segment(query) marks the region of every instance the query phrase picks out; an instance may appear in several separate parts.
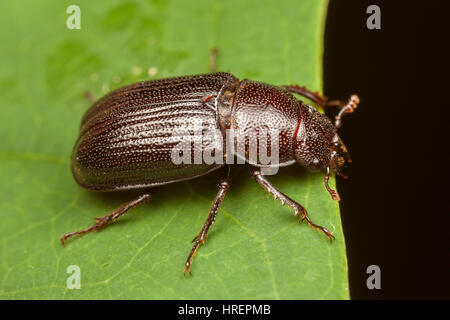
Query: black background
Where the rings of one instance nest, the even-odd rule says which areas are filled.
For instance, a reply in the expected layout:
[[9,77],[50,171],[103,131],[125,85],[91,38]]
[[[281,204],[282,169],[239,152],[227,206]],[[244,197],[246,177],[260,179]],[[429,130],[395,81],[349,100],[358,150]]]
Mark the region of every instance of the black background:
[[[357,93],[362,101],[356,112],[345,117],[339,134],[351,152],[353,163],[348,170],[349,180],[338,179],[338,187],[341,197],[341,212],[347,246],[351,299],[450,299],[450,240],[449,146],[450,119],[449,114],[450,5],[448,1],[360,1],[336,0],[330,2],[326,26],[324,70],[324,94],[332,99],[346,99],[351,93]],[[381,267],[381,290],[368,290],[366,286],[366,267],[373,264]],[[367,6],[377,4],[381,10],[381,30],[369,30],[366,26]]]

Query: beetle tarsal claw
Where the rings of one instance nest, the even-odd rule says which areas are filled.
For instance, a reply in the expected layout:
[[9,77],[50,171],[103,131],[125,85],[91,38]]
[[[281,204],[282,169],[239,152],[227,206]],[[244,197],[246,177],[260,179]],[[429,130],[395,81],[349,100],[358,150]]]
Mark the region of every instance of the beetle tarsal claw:
[[192,275],[190,268],[190,263],[188,260],[185,265],[184,271],[183,272],[185,276],[187,271],[188,272],[189,272],[190,275]]
[[310,227],[319,232],[320,231],[322,231],[330,240],[331,241],[335,239],[334,235],[327,229],[326,228],[316,224],[312,222],[310,218],[305,214],[306,215],[302,217],[302,223],[305,219],[306,220]]
[[340,201],[341,199],[339,195],[335,190],[331,190],[330,194],[331,194],[332,199],[336,201]]

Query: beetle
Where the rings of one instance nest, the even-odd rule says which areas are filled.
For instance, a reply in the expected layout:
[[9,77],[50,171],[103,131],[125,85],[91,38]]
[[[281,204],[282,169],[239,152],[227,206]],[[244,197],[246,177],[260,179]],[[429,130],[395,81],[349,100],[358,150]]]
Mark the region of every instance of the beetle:
[[[199,177],[222,167],[228,166],[227,172],[218,184],[218,192],[205,222],[199,233],[193,240],[194,244],[185,263],[184,272],[190,272],[193,259],[200,245],[204,243],[211,226],[214,222],[220,205],[231,183],[229,165],[223,162],[207,163],[203,160],[197,163],[173,163],[173,149],[200,123],[202,128],[212,128],[224,135],[231,129],[236,130],[233,142],[242,142],[244,147],[239,150],[232,147],[231,156],[242,159],[249,165],[252,176],[261,187],[285,204],[294,209],[295,216],[299,216],[313,228],[322,231],[331,241],[334,237],[329,230],[312,222],[305,208],[272,185],[263,170],[269,167],[287,166],[296,162],[308,168],[325,170],[324,184],[333,199],[340,200],[338,193],[328,186],[330,172],[343,176],[342,170],[345,164],[351,162],[347,149],[337,133],[343,115],[352,112],[358,106],[359,98],[353,94],[347,102],[331,101],[318,93],[296,85],[276,86],[248,79],[240,80],[226,71],[140,82],[114,90],[95,103],[83,116],[79,136],[74,147],[71,162],[71,168],[75,181],[84,188],[95,191],[114,191],[158,186]],[[275,129],[278,134],[278,161],[269,165],[257,157],[252,160],[250,156],[251,141],[256,141],[257,148],[261,148],[264,138],[256,134],[268,128]],[[96,218],[97,222],[90,227],[65,234],[61,239],[62,245],[70,237],[98,230],[115,221],[129,210],[149,200],[151,194],[146,192],[134,200],[123,205],[107,215]],[[334,125],[327,116],[296,98],[293,94],[302,95],[321,107],[340,107]],[[189,143],[194,148],[188,156],[192,161],[194,151],[202,152],[213,143],[211,139],[205,142],[204,135],[200,135]],[[220,147],[226,150],[227,144],[224,138]],[[230,160],[226,153],[221,159]],[[203,139],[197,145],[195,139]],[[252,131],[253,137],[245,136]]]

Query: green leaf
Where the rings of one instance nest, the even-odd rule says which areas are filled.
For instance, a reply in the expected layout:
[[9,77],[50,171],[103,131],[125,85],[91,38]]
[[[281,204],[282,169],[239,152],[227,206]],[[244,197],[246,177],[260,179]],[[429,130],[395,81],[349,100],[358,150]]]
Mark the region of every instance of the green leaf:
[[[252,180],[246,167],[235,166],[232,173],[232,186],[224,201],[205,245],[200,248],[194,262],[191,276],[183,276],[184,262],[191,248],[190,240],[200,231],[215,195],[220,171],[201,178],[157,188],[151,202],[134,209],[105,230],[69,240],[65,249],[58,240],[64,233],[92,225],[94,217],[103,215],[136,196],[137,192],[101,194],[87,191],[78,186],[71,177],[69,160],[82,116],[90,105],[82,95],[88,90],[98,97],[117,87],[141,80],[207,72],[210,47],[219,48],[218,68],[242,78],[246,77],[277,85],[298,83],[314,90],[321,90],[321,71],[322,45],[327,0],[287,1],[236,0],[220,1],[110,1],[106,2],[76,1],[81,9],[81,30],[66,29],[67,7],[72,1],[30,1],[3,1],[0,5],[0,36],[2,40],[0,55],[0,135],[2,139],[0,149],[0,299],[110,299],[345,299],[349,298],[344,237],[340,221],[338,204],[332,201],[323,184],[323,173],[311,173],[297,165],[282,169],[271,180],[277,187],[306,207],[313,221],[330,229],[337,238],[333,243],[295,218],[292,211],[275,201]],[[69,265],[78,265],[81,271],[81,289],[69,290],[66,286]]]

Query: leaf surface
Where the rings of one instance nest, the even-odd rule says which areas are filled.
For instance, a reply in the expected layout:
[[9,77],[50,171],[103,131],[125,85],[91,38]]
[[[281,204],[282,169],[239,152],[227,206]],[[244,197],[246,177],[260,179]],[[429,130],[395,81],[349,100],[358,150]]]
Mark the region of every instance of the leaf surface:
[[[219,49],[218,68],[242,79],[249,78],[277,85],[298,83],[314,90],[321,90],[321,68],[323,32],[327,1],[260,1],[169,1],[76,1],[81,9],[81,30],[68,30],[66,25],[68,1],[4,1],[0,4],[2,49],[0,53],[0,138],[0,299],[338,299],[349,299],[344,239],[340,221],[338,204],[333,202],[323,186],[323,173],[311,173],[296,165],[281,169],[278,175],[270,178],[274,185],[306,207],[313,221],[330,229],[337,238],[333,243],[295,218],[292,211],[275,201],[252,180],[246,167],[234,166],[232,174],[232,186],[225,199],[206,243],[198,252],[190,276],[183,276],[184,262],[191,247],[190,240],[199,232],[214,198],[220,171],[194,180],[169,185],[156,189],[150,202],[132,210],[116,223],[101,231],[68,241],[64,249],[58,239],[65,233],[89,226],[95,217],[103,215],[136,196],[137,192],[102,194],[85,191],[75,183],[70,172],[70,157],[82,116],[90,105],[82,95],[89,90],[96,98],[118,87],[141,80],[209,72],[209,51],[213,46]],[[66,286],[69,265],[79,266],[81,271],[81,290],[69,290]]]

